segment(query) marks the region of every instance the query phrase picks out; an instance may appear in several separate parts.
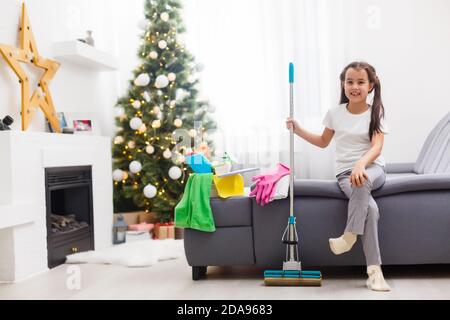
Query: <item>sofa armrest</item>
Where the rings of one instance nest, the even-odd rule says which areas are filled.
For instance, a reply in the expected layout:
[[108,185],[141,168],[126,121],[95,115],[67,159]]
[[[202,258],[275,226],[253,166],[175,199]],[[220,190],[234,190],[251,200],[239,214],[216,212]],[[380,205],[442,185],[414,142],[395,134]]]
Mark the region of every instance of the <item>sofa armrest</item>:
[[415,173],[414,169],[415,163],[390,163],[386,164],[386,173],[389,174],[408,173]]
[[422,174],[418,175],[415,175],[400,177],[393,179],[387,179],[385,183],[381,188],[377,190],[372,193],[374,197],[384,196],[388,195],[401,193],[408,192],[423,191],[438,190],[450,190],[450,174]]

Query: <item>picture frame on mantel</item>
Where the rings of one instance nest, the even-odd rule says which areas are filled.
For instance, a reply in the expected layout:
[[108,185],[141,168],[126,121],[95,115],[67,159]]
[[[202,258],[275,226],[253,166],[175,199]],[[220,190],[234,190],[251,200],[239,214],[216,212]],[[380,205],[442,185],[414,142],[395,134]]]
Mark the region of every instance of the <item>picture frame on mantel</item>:
[[65,115],[67,123],[67,127],[74,129],[74,134],[92,135],[101,136],[101,131],[98,120],[97,115],[94,113],[67,112],[65,111]]

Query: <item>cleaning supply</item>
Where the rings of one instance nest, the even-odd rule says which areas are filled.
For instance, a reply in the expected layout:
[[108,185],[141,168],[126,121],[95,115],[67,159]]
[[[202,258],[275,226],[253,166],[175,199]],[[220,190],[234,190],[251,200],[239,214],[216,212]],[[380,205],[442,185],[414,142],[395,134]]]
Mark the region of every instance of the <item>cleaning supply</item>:
[[288,175],[290,171],[289,167],[283,164],[278,163],[275,170],[271,171],[271,172],[253,177],[252,180],[256,182],[256,186],[250,194],[251,197],[256,195],[256,202],[261,205],[268,204],[270,199],[273,195],[276,189],[275,188],[276,183],[284,176]]
[[[285,175],[285,176],[280,178],[275,184],[273,191],[269,195],[268,203],[266,200],[266,203],[261,203],[262,207],[263,205],[276,200],[287,198],[289,190],[289,175]],[[256,197],[256,195],[257,191],[256,191],[252,193],[258,186],[258,184],[259,180],[255,182],[250,186],[250,192],[248,196],[251,197]]]
[[[264,273],[264,283],[268,286],[321,286],[322,276],[320,271],[303,271],[299,260],[298,251],[298,235],[296,229],[296,219],[294,215],[294,192],[293,187],[294,171],[292,168],[289,173],[290,177],[290,213],[287,226],[282,237],[282,242],[287,245],[286,252],[286,261],[283,262],[283,270],[266,270]],[[294,70],[294,66],[290,62],[289,69],[290,97],[290,116],[293,117],[293,86],[294,78],[293,74]],[[294,141],[293,130],[291,127],[290,134],[290,165],[293,169],[294,159]]]
[[212,166],[208,159],[201,153],[193,153],[185,157],[186,164],[188,164],[191,169],[196,173],[211,173],[212,171]]
[[227,152],[223,152],[225,153],[221,156],[221,161],[219,162],[214,162],[212,163],[214,170],[215,174],[219,176],[230,172],[235,161],[233,161]]
[[289,186],[290,182],[289,175],[287,175],[283,177],[276,183],[275,190],[275,191],[271,197],[270,196],[269,202],[275,200],[277,200],[282,199],[287,197],[289,193]]
[[216,230],[213,216],[210,204],[211,187],[213,179],[213,173],[208,173],[198,174],[194,173],[189,176],[182,198],[175,208],[175,225],[176,227],[197,229],[201,231],[212,232]]
[[227,198],[233,196],[242,196],[244,193],[244,180],[242,174],[232,174],[234,175],[229,175],[221,177],[214,175],[213,179],[215,187],[217,191],[218,196],[222,198]]

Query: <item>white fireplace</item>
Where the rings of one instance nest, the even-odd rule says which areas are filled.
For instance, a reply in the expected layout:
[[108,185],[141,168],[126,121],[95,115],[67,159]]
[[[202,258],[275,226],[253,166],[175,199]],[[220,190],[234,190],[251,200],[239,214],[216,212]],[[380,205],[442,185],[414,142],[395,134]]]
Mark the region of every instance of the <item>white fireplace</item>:
[[111,234],[113,218],[111,147],[110,139],[106,137],[73,134],[64,134],[12,131],[0,131],[0,282],[15,282],[43,272],[47,271],[47,238],[46,215],[45,168],[80,166],[92,166],[92,180],[94,235],[95,250],[112,245],[112,238]]

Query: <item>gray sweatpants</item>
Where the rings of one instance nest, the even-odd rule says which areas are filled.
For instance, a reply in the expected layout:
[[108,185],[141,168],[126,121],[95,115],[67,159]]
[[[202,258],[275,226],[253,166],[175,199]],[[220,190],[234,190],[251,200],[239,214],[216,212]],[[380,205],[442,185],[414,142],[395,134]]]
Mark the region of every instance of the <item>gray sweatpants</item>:
[[349,178],[352,170],[345,171],[337,176],[338,183],[341,189],[349,199],[347,224],[344,232],[350,232],[361,236],[362,243],[367,265],[381,265],[381,259],[378,238],[378,229],[379,209],[374,199],[371,194],[371,191],[378,189],[384,184],[386,177],[386,173],[384,167],[376,164],[372,164],[366,168],[369,178],[362,187],[352,186]]

